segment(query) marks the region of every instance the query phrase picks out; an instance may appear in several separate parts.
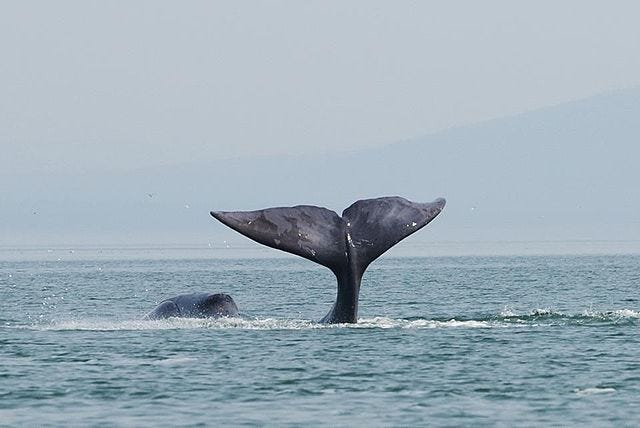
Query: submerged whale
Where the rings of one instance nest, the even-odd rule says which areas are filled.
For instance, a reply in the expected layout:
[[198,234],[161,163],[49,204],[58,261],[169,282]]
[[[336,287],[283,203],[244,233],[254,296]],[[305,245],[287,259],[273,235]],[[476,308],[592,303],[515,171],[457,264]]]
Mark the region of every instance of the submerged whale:
[[180,295],[162,301],[154,310],[147,314],[144,318],[150,320],[164,319],[172,317],[205,318],[236,317],[239,315],[238,308],[231,296],[227,294],[221,293],[212,294],[210,293],[193,293]]
[[382,197],[357,201],[343,211],[341,216],[326,208],[306,205],[234,212],[212,211],[211,215],[219,221],[249,238],[267,246],[300,256],[329,268],[337,277],[337,296],[333,307],[320,322],[327,323],[356,323],[361,279],[368,265],[400,241],[428,224],[442,211],[446,202],[442,197],[428,203],[415,203],[400,197]]

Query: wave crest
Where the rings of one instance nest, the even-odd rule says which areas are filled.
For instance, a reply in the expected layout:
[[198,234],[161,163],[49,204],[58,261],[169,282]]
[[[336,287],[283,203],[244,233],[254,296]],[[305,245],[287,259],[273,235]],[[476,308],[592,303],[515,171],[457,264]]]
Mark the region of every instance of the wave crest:
[[630,309],[622,309],[607,311],[586,310],[578,314],[569,314],[550,309],[535,309],[527,313],[519,314],[511,309],[506,308],[497,314],[469,319],[464,317],[430,318],[417,317],[400,319],[385,317],[361,318],[357,324],[321,324],[312,320],[280,318],[262,318],[254,317],[207,319],[191,318],[173,318],[162,320],[149,320],[135,319],[131,320],[95,319],[69,319],[25,325],[7,326],[9,328],[22,328],[51,331],[119,331],[197,329],[211,329],[215,330],[230,329],[253,330],[296,330],[341,328],[364,329],[428,329],[451,328],[483,328],[536,327],[548,325],[578,325],[600,323],[636,323],[640,318],[640,312]]
[[519,314],[508,308],[501,311],[496,319],[511,323],[538,323],[563,324],[578,324],[604,322],[607,323],[614,323],[635,322],[635,320],[640,319],[640,312],[630,309],[624,309],[605,311],[595,311],[590,309],[577,314],[566,313],[548,308],[538,308],[526,313]]
[[460,320],[452,319],[448,320],[418,319],[396,319],[384,317],[362,318],[355,324],[321,324],[310,320],[267,318],[230,318],[208,319],[184,318],[173,318],[162,320],[123,320],[119,321],[107,320],[67,320],[29,326],[26,328],[49,331],[127,331],[193,329],[208,329],[217,330],[230,329],[253,330],[296,330],[350,328],[357,329],[421,329],[444,328],[487,328],[496,327],[495,323],[487,320]]

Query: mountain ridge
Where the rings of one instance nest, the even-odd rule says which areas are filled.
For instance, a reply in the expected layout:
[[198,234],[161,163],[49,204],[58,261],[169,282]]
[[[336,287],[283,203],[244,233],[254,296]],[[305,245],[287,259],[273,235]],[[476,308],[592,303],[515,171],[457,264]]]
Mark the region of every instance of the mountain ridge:
[[88,173],[82,176],[54,177],[49,175],[25,177],[13,185],[5,181],[0,202],[6,222],[1,233],[13,242],[48,234],[105,237],[123,235],[123,240],[141,234],[153,242],[158,234],[180,241],[184,235],[196,239],[228,235],[206,215],[211,209],[238,210],[301,204],[322,205],[339,212],[357,199],[387,195],[399,195],[413,200],[426,201],[442,196],[448,199],[447,207],[425,238],[451,240],[481,239],[510,240],[559,238],[566,239],[640,239],[640,193],[636,188],[640,175],[634,161],[640,157],[640,88],[633,88],[474,124],[366,150],[319,155],[266,156],[197,162],[118,173]]

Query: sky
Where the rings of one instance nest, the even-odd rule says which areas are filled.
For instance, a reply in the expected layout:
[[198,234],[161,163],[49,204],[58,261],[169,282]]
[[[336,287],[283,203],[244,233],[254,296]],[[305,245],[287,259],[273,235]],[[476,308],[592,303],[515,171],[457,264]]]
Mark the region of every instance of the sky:
[[357,1],[36,1],[4,2],[0,14],[0,246],[126,243],[205,244],[235,238],[207,214],[212,209],[237,210],[306,203],[341,210],[357,199],[396,194],[419,202],[447,197],[445,213],[419,239],[447,241],[611,240],[640,242],[640,194],[636,191],[640,103],[640,2],[543,1],[529,2],[500,1],[399,2]]
[[320,1],[224,2],[202,1],[33,1],[3,2],[0,18],[0,136],[4,181],[35,172],[56,174],[95,171],[126,171],[160,165],[245,156],[327,153],[365,149],[434,133],[443,130],[640,85],[640,2],[561,1],[460,1],[440,2]]

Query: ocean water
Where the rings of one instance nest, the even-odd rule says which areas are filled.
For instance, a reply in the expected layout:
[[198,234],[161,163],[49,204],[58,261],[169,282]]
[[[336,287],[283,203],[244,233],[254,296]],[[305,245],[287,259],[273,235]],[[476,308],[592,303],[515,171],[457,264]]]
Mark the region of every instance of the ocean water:
[[[275,426],[515,426],[549,425],[634,426],[640,422],[640,255],[407,257],[379,259],[368,269],[361,288],[359,324],[326,326],[315,323],[330,309],[335,293],[335,281],[329,271],[300,258],[177,257],[155,252],[115,250],[83,257],[59,250],[33,255],[6,250],[0,266],[0,426],[19,426],[262,425]],[[145,322],[140,318],[165,297],[194,291],[229,292],[243,312],[240,319],[175,319]]]

